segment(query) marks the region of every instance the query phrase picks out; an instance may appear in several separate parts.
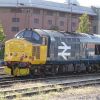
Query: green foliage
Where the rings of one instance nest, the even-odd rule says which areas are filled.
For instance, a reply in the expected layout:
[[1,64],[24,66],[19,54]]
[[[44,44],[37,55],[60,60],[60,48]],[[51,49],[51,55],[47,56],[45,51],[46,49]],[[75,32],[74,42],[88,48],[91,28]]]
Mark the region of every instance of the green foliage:
[[80,18],[80,22],[78,28],[76,32],[87,33],[89,33],[90,29],[90,27],[89,16],[87,14],[83,14]]
[[0,54],[0,59],[3,59],[4,57],[4,47],[1,47]]
[[4,46],[3,42],[5,38],[5,36],[3,28],[1,24],[0,25],[0,59],[3,59],[4,55]]
[[54,30],[58,31],[59,30],[58,26],[51,26],[50,30]]
[[2,42],[5,38],[4,31],[2,25],[0,23],[0,42]]

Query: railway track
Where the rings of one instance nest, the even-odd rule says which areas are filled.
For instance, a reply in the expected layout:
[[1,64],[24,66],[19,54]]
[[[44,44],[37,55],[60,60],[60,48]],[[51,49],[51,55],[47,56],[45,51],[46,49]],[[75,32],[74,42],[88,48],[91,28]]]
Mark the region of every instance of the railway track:
[[[34,86],[22,88],[16,89],[4,90],[0,91],[0,94],[4,94],[4,96],[0,98],[5,98],[12,99],[14,98],[18,95],[24,96],[28,96],[41,93],[42,91],[42,93],[46,93],[52,91],[59,91],[64,90],[70,87],[77,87],[91,85],[100,84],[100,75],[96,75],[98,74],[94,75],[90,75],[92,76],[88,75],[83,75],[82,77],[82,75],[75,77],[74,75],[68,78],[69,77],[65,77],[61,78],[59,76],[59,80],[57,77],[53,78],[46,78],[42,79],[44,78],[37,79],[38,80],[37,81],[41,82],[45,82],[46,83],[39,86],[33,85]],[[36,80],[35,78],[33,81],[31,78],[31,82],[34,84],[35,84]],[[22,81],[25,82],[25,80]],[[5,95],[8,94],[10,95]],[[17,95],[16,94],[17,91]]]
[[3,78],[0,80],[0,88],[5,88],[13,85],[14,84],[18,83],[22,83],[35,82],[42,81],[40,82],[45,81],[53,80],[62,79],[64,80],[72,78],[73,79],[79,77],[77,78],[81,77],[81,78],[86,76],[87,77],[93,77],[91,76],[96,77],[100,76],[100,73],[96,73],[98,74],[89,74],[75,75],[61,76],[50,77],[40,78],[34,78],[34,79],[30,77],[17,77],[17,78],[10,76]]
[[1,67],[0,65],[0,75],[4,74],[4,67]]

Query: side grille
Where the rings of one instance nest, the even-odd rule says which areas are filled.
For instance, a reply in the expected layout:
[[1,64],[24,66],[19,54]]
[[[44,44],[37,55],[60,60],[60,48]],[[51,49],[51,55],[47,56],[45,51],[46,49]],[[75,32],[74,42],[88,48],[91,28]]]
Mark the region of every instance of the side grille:
[[33,55],[36,59],[40,59],[40,47],[38,46],[34,46],[33,49]]

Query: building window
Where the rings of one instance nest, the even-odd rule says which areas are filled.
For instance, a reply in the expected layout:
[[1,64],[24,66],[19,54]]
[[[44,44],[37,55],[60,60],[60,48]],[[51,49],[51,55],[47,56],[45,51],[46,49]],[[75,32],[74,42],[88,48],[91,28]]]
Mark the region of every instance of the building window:
[[61,17],[65,17],[66,15],[67,14],[63,12],[59,12],[59,16]]
[[12,27],[12,32],[18,32],[19,31],[19,27]]
[[47,15],[52,16],[53,15],[53,11],[47,11]]
[[40,9],[33,9],[33,14],[40,14]]
[[34,23],[38,24],[39,23],[39,19],[37,18],[35,18],[34,21]]
[[21,20],[18,18],[12,18],[12,22],[19,22]]
[[52,25],[52,20],[48,20],[48,24],[51,25]]
[[60,26],[64,26],[64,21],[60,21]]

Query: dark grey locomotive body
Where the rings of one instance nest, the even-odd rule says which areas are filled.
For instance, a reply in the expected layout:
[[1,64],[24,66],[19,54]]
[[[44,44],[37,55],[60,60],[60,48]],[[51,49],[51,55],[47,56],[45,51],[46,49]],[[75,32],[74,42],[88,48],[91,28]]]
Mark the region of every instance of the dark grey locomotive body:
[[42,36],[46,36],[48,40],[48,62],[52,64],[63,64],[72,62],[72,61],[76,63],[76,62],[79,63],[83,61],[83,62],[88,63],[93,63],[93,61],[98,61],[99,63],[100,57],[100,49],[99,47],[100,43],[100,39],[99,35],[90,35],[83,33],[74,33],[60,32],[49,30],[40,30],[36,29],[35,31],[37,32]]

